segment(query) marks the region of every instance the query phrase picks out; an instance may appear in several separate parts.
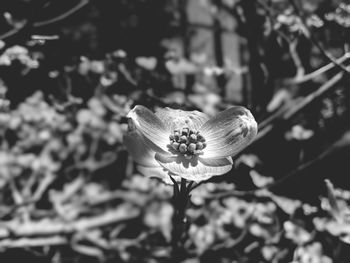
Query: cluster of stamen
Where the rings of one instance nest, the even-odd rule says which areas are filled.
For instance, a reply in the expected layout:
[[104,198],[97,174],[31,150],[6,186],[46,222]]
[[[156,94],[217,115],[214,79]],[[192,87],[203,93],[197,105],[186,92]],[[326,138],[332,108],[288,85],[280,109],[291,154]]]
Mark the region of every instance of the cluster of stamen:
[[174,130],[173,135],[172,133],[169,137],[170,141],[170,147],[174,150],[179,152],[189,157],[202,152],[202,151],[206,146],[205,138],[201,135],[198,131],[184,127],[182,130],[178,129]]

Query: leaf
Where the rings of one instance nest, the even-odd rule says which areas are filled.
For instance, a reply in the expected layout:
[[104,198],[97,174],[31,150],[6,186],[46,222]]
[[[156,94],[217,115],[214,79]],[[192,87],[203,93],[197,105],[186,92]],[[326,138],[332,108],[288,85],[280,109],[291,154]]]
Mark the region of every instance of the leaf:
[[264,176],[260,174],[255,170],[251,170],[249,173],[255,186],[258,186],[256,187],[260,188],[264,187],[274,182],[274,179],[271,177]]
[[337,201],[336,196],[335,198],[334,188],[333,184],[329,181],[331,180],[326,179],[325,182],[327,188],[328,198],[329,203],[332,216],[336,219],[341,219],[341,210]]
[[291,101],[292,97],[291,93],[287,90],[285,89],[281,89],[276,92],[267,106],[267,110],[268,112],[272,112],[276,110],[285,104]]
[[197,72],[198,70],[198,69],[194,64],[189,61],[185,59],[181,59],[177,61],[173,60],[171,60],[167,61],[165,65],[166,67],[169,71],[171,73],[174,75],[183,74],[193,74]]
[[142,67],[148,70],[154,70],[157,64],[157,59],[154,57],[137,57],[135,60],[136,64],[137,64]]
[[76,244],[72,244],[72,248],[79,253],[89,256],[96,257],[100,259],[102,259],[104,254],[102,250],[96,247],[94,247],[86,245],[79,244],[75,243]]

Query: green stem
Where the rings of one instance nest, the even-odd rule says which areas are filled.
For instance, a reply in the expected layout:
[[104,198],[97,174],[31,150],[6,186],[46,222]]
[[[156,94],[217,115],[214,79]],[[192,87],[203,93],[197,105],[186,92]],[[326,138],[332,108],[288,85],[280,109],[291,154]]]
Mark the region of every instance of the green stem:
[[186,218],[186,209],[188,205],[191,196],[190,193],[193,182],[189,182],[188,185],[186,179],[181,179],[180,189],[177,182],[171,177],[170,177],[174,184],[174,194],[172,199],[172,203],[174,210],[172,221],[172,238],[171,242],[172,250],[172,259],[171,257],[172,262],[181,262],[185,257],[185,250],[183,245],[186,239],[187,235],[188,224]]

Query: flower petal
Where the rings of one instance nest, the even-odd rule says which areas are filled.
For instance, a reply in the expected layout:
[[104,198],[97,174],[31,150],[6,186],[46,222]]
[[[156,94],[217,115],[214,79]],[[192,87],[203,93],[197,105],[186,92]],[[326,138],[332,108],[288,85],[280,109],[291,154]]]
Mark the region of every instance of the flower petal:
[[[138,164],[136,168],[142,175],[151,177],[155,177],[161,179],[165,184],[173,185],[173,183],[169,176],[170,172],[165,169],[160,165],[158,161],[155,160],[155,152],[147,145],[143,136],[136,130],[134,131],[130,131],[123,135],[123,140],[124,144],[134,161]],[[172,176],[176,181],[180,182],[181,178],[173,174]]]
[[146,144],[154,150],[154,151],[159,152],[167,153],[168,151],[167,145],[169,144],[169,132],[163,122],[151,111],[145,107],[140,105],[136,105],[128,114],[127,117],[131,119],[131,123],[129,123],[129,129],[133,130],[137,130],[148,140],[145,140]]
[[[156,152],[151,149],[147,144],[144,137],[138,130],[129,131],[123,135],[123,142],[132,158],[137,164],[136,168],[142,175],[150,177],[155,177],[160,179],[166,184],[173,185],[173,183],[169,176],[170,172],[163,168],[159,163],[159,162],[155,160],[155,156]],[[178,182],[182,181],[180,177],[173,174],[171,176]]]
[[209,117],[205,114],[201,112],[197,111],[185,111],[176,109],[166,108],[158,109],[155,114],[159,117],[168,129],[171,132],[176,129],[180,129],[186,126],[191,129],[196,129],[198,130],[205,122],[209,120]]
[[197,181],[203,181],[208,179],[213,176],[221,175],[231,170],[233,161],[231,157],[218,159],[206,159],[195,157],[190,160],[181,155],[176,156],[172,156],[156,153],[155,159],[160,163],[160,165],[170,172],[188,180]]
[[229,156],[233,156],[239,152],[249,144],[257,134],[257,124],[253,116],[248,109],[241,107],[232,107],[218,114],[205,123],[199,130],[206,140],[207,146],[204,150],[204,155],[200,156],[203,158],[220,158]]
[[123,135],[123,142],[134,161],[138,164],[144,166],[156,166],[160,167],[158,163],[154,158],[155,154],[155,150],[154,152],[146,143],[144,138],[141,133],[137,130],[133,130],[135,131],[130,131]]
[[153,167],[139,165],[138,164],[137,169],[142,175],[152,177],[161,179],[165,184],[173,185],[173,183],[171,179],[169,174],[178,182],[182,181],[181,180],[181,177],[178,176],[170,173],[170,172],[161,166],[160,166],[158,162],[156,162],[157,164],[157,166],[151,166]]

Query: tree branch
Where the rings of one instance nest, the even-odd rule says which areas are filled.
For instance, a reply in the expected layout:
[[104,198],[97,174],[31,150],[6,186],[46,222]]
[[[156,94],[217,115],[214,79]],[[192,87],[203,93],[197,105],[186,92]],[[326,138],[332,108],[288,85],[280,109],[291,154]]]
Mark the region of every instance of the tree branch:
[[43,21],[40,21],[33,23],[33,27],[40,27],[48,25],[54,23],[58,22],[65,19],[73,14],[78,11],[89,3],[89,0],[81,0],[78,4],[70,9],[66,12],[55,17],[51,19]]
[[[324,73],[325,73],[336,66],[333,62],[331,62],[326,65],[308,74],[302,76],[298,78],[294,78],[288,79],[286,80],[287,84],[299,84],[304,83],[311,80]],[[344,55],[337,59],[336,58],[337,63],[341,64],[348,60],[350,57],[350,53],[345,53]]]
[[50,246],[54,246],[66,244],[68,243],[68,239],[66,237],[60,236],[53,236],[51,237],[30,238],[9,239],[5,239],[0,241],[0,249],[18,248],[39,247]]
[[274,122],[277,120],[282,120],[286,121],[289,120],[309,106],[316,101],[322,98],[324,94],[325,94],[335,88],[337,83],[343,78],[344,72],[340,72],[334,76],[320,87],[320,88],[310,94],[304,98],[298,103],[292,107],[285,107],[280,110],[266,120],[259,124],[259,130],[260,130],[258,134],[252,143],[249,147],[251,147],[263,138],[268,134],[274,129]]
[[100,215],[88,218],[84,218],[73,222],[65,222],[54,220],[48,220],[25,222],[14,221],[0,223],[0,240],[10,237],[25,237],[38,236],[61,235],[73,234],[73,233],[87,230],[93,228],[98,228],[117,223],[122,221],[129,220],[134,217],[138,216],[139,212],[137,209],[132,209],[132,207],[126,207],[124,208],[117,208]]
[[324,48],[318,40],[312,33],[310,29],[308,27],[305,21],[305,17],[304,15],[296,3],[295,0],[289,0],[294,9],[296,13],[300,18],[304,32],[305,37],[307,37],[320,51],[322,55],[330,61],[337,67],[346,73],[350,75],[350,71],[347,68],[347,67],[342,64],[338,63],[336,59],[332,56],[333,55],[324,49]]

